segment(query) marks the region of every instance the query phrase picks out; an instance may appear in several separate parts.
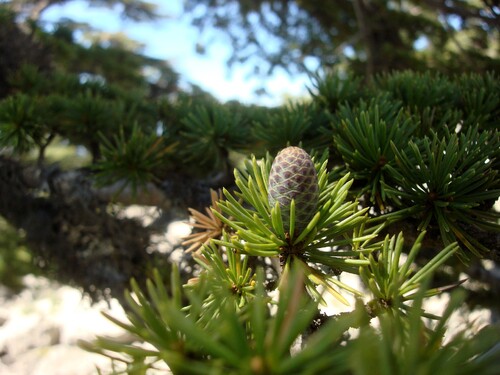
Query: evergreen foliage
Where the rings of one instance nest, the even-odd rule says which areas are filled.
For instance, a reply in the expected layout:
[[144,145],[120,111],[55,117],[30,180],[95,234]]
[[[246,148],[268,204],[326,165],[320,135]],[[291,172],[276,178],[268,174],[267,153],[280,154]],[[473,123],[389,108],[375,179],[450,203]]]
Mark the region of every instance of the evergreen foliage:
[[[36,64],[36,54],[10,55],[4,60],[19,59],[19,64],[0,63],[0,140],[0,214],[12,225],[25,231],[27,244],[40,264],[48,264],[53,275],[79,286],[96,298],[105,293],[120,298],[127,310],[127,322],[107,316],[135,338],[127,344],[103,337],[80,345],[114,360],[116,372],[141,374],[164,363],[179,374],[472,374],[500,373],[499,326],[490,325],[471,338],[463,332],[452,338],[445,337],[445,328],[452,312],[471,299],[466,293],[461,274],[481,265],[480,259],[500,262],[500,214],[492,208],[500,194],[499,155],[500,80],[496,72],[447,74],[406,70],[374,74],[371,79],[334,70],[313,76],[309,98],[276,109],[219,102],[194,87],[190,93],[180,92],[175,84],[176,76],[166,65],[119,47],[105,48],[98,43],[85,47],[74,43],[70,27],[48,32],[31,23],[29,36],[20,32],[22,42],[49,48],[53,64]],[[165,212],[190,209],[194,231],[185,241],[192,264],[180,270],[154,249],[150,239],[156,224],[147,227],[121,216],[121,208],[132,203],[154,205]],[[57,142],[80,147],[90,156],[83,167],[64,171],[46,161],[47,150]],[[451,300],[443,316],[433,316],[424,310],[424,299],[442,293],[451,293]],[[308,165],[295,165],[299,158],[288,158],[284,169],[271,171],[279,151],[289,146],[307,156]],[[310,179],[291,186],[306,194],[286,197],[285,173],[298,166]],[[328,316],[321,309],[331,297],[348,306],[348,311]],[[498,310],[495,286],[491,284],[481,304]],[[16,28],[15,15],[0,6],[0,18],[7,23],[5,29]],[[141,67],[154,65],[162,73],[158,82],[145,75]],[[358,276],[362,285],[359,289],[342,279],[346,273]],[[4,39],[0,33],[0,49],[7,51]],[[130,289],[121,294],[131,278]],[[98,55],[101,64],[91,65]],[[119,60],[123,71],[114,68]]]

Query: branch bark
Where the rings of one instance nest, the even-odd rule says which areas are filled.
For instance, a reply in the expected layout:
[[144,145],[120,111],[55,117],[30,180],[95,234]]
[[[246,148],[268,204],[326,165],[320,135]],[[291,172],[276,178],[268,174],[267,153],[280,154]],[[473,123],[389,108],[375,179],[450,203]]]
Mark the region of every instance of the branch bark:
[[149,185],[134,197],[127,189],[117,194],[117,187],[95,188],[89,170],[64,171],[54,166],[44,169],[34,165],[26,166],[16,160],[0,156],[0,214],[15,227],[23,230],[27,244],[32,251],[39,265],[61,282],[80,287],[95,299],[114,297],[120,298],[128,287],[131,276],[144,281],[152,265],[169,269],[168,255],[155,252],[149,238],[154,232],[152,227],[146,227],[136,220],[124,218],[109,211],[108,203],[153,205],[161,208],[165,211],[186,217],[188,204],[200,209],[210,203],[209,188],[202,183],[185,185],[186,179],[173,179],[160,186]]

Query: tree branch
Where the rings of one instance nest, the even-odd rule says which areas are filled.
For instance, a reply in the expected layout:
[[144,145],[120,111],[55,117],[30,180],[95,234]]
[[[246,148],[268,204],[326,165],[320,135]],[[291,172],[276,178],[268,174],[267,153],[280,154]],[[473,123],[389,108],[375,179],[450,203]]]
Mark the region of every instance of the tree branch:
[[49,272],[59,281],[80,287],[95,299],[113,296],[120,299],[132,276],[143,281],[152,265],[168,269],[168,255],[160,254],[149,241],[153,230],[132,219],[124,218],[111,212],[107,207],[110,202],[116,203],[150,205],[158,206],[165,211],[186,217],[188,204],[200,209],[210,202],[209,188],[202,183],[185,186],[186,179],[174,179],[163,183],[160,187],[150,184],[134,196],[129,189],[119,190],[118,185],[97,189],[93,184],[92,175],[87,169],[64,171],[55,166],[41,168],[35,165],[26,166],[15,160],[0,155],[0,214],[12,225],[24,231],[26,243],[32,251],[39,266]]
[[497,14],[492,13],[495,17],[488,17],[482,14],[481,13],[481,9],[477,8],[475,10],[468,8],[465,6],[452,6],[453,2],[444,1],[440,0],[424,0],[421,2],[431,8],[436,9],[447,15],[456,15],[464,19],[476,19],[480,20],[488,25],[496,28],[500,28],[500,19]]

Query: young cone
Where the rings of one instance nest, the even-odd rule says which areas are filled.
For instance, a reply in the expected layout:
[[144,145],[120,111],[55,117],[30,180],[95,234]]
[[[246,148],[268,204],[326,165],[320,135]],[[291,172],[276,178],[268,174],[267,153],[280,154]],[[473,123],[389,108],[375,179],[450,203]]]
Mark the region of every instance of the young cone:
[[295,206],[295,228],[294,233],[299,234],[307,225],[316,212],[319,196],[318,178],[314,164],[309,154],[299,147],[287,147],[279,152],[272,165],[269,177],[268,192],[268,199],[271,210],[278,201],[281,210],[283,225],[286,232],[290,231],[290,208],[292,200],[294,200]]

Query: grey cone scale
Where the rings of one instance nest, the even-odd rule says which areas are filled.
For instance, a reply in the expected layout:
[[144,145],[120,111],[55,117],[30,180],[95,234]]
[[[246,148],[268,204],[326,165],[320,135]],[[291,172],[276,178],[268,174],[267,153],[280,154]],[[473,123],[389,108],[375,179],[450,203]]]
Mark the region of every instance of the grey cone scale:
[[268,201],[272,209],[278,201],[280,207],[282,219],[285,231],[289,231],[290,227],[290,206],[293,199],[295,202],[295,228],[294,232],[298,234],[304,229],[315,214],[317,209],[319,197],[318,177],[314,164],[309,154],[301,148],[292,146],[281,150],[273,161],[269,177],[268,190]]

